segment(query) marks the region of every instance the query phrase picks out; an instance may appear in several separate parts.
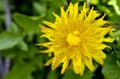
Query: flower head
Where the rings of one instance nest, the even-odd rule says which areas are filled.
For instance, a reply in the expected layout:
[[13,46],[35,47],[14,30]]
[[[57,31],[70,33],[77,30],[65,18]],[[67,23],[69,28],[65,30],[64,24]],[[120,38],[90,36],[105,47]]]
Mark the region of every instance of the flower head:
[[[45,43],[42,43],[42,45],[48,47],[48,49],[43,52],[45,52],[51,54],[52,51],[54,54],[53,58],[48,61],[45,65],[49,65],[52,64],[52,68],[53,70],[59,66],[62,62],[62,68],[61,73],[64,73],[65,69],[70,66],[74,71],[77,74],[83,75],[85,69],[85,65],[90,71],[94,71],[95,69],[94,65],[92,60],[94,60],[100,64],[102,65],[103,64],[103,60],[106,58],[106,54],[101,50],[103,49],[110,46],[105,45],[103,42],[113,42],[114,39],[110,38],[105,38],[105,35],[114,30],[113,29],[111,26],[107,27],[101,27],[105,24],[109,22],[102,19],[106,16],[102,16],[101,18],[97,19],[96,18],[100,16],[100,14],[92,8],[89,10],[87,7],[86,9],[86,4],[84,4],[83,9],[80,13],[78,7],[78,3],[74,4],[74,6],[71,2],[66,11],[65,11],[63,7],[59,8],[61,9],[61,15],[59,16],[54,13],[53,13],[56,19],[54,23],[48,22],[49,21],[44,21],[44,25],[45,24],[50,27],[49,28],[42,26],[45,28],[41,31],[45,33],[42,37],[45,37],[49,39],[49,42]],[[89,11],[88,13],[88,9]]]

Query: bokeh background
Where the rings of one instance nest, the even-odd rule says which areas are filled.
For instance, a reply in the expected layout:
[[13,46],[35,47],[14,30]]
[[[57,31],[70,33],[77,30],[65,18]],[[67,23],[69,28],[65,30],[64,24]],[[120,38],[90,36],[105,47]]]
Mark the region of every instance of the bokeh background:
[[[120,0],[4,0],[0,0],[0,79],[120,79]],[[70,2],[74,3],[79,2],[79,8],[81,11],[83,4],[86,1],[87,5],[90,9],[93,5],[95,10],[102,14],[102,15],[106,13],[107,14],[105,18],[105,20],[111,21],[109,22],[111,23],[105,26],[112,25],[115,29],[116,27],[116,31],[109,37],[114,37],[115,39],[114,43],[109,43],[107,44],[111,46],[111,49],[107,48],[103,50],[107,55],[107,57],[103,66],[100,65],[96,63],[94,63],[96,67],[96,71],[92,73],[87,69],[86,68],[85,73],[82,77],[78,74],[75,74],[72,70],[68,69],[66,71],[64,74],[60,74],[61,66],[53,71],[51,70],[51,66],[44,66],[45,62],[51,58],[46,54],[41,53],[38,51],[46,49],[45,48],[45,47],[40,46],[36,46],[35,44],[44,42],[49,41],[45,38],[41,38],[40,35],[42,35],[41,29],[38,25],[43,25],[42,21],[45,20],[52,22],[54,22],[55,19],[51,12],[54,12],[59,15],[60,13],[60,6],[64,6],[66,9]]]

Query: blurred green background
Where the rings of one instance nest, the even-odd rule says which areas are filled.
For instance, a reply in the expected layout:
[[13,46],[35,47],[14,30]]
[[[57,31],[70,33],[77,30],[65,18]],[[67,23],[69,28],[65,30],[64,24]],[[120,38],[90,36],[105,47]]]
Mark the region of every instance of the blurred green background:
[[[120,79],[120,0],[4,0],[0,0],[0,79]],[[110,45],[112,49],[107,48],[103,50],[107,55],[107,57],[103,66],[103,67],[96,63],[95,62],[96,68],[97,68],[95,72],[90,72],[86,67],[85,74],[81,77],[78,73],[78,75],[73,72],[73,71],[69,69],[68,68],[64,74],[60,74],[61,66],[53,71],[51,70],[51,66],[45,67],[47,66],[44,66],[45,62],[50,58],[47,54],[39,53],[39,51],[45,49],[45,48],[41,46],[37,46],[34,44],[41,43],[46,41],[48,40],[44,38],[40,38],[41,33],[42,35],[41,28],[38,26],[43,24],[42,21],[45,20],[52,22],[54,22],[55,19],[51,12],[54,12],[59,15],[60,13],[60,7],[63,6],[66,8],[70,2],[74,3],[79,2],[79,8],[82,9],[83,4],[85,1],[87,2],[87,6],[91,8],[91,6],[94,6],[95,10],[97,10],[102,14],[107,13],[107,15],[104,19],[110,21],[112,26],[116,28],[116,31],[110,36],[115,38],[116,39],[113,44],[109,43],[107,44]]]

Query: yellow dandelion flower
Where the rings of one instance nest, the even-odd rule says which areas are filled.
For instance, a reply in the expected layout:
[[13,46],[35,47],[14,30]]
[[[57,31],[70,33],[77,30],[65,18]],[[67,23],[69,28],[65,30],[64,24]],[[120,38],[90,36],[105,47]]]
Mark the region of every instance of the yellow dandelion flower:
[[[59,16],[54,13],[52,14],[54,15],[56,19],[54,23],[48,22],[49,21],[44,21],[44,25],[45,24],[50,27],[49,28],[42,26],[45,28],[41,31],[45,33],[45,34],[40,37],[45,37],[49,39],[50,40],[49,42],[40,44],[41,45],[48,47],[48,50],[43,51],[50,54],[51,54],[52,51],[54,53],[54,57],[48,61],[45,65],[49,65],[52,64],[52,70],[56,69],[62,62],[62,68],[61,73],[64,73],[67,67],[69,66],[73,69],[76,74],[80,74],[82,76],[84,72],[85,68],[86,65],[90,71],[94,71],[95,69],[94,65],[92,60],[94,60],[100,64],[103,65],[103,62],[106,57],[106,54],[101,50],[103,49],[110,46],[105,45],[103,42],[113,42],[114,39],[112,38],[105,38],[104,36],[108,33],[113,31],[114,29],[113,30],[112,26],[106,27],[100,27],[107,23],[109,22],[104,20],[105,15],[102,17],[96,20],[96,17],[100,16],[100,14],[92,8],[90,10],[88,8],[86,8],[86,4],[84,4],[83,9],[80,13],[78,7],[78,3],[74,4],[74,6],[71,2],[66,11],[65,11],[63,7],[59,8],[61,9],[61,15]],[[88,11],[88,9],[89,10],[89,14]]]

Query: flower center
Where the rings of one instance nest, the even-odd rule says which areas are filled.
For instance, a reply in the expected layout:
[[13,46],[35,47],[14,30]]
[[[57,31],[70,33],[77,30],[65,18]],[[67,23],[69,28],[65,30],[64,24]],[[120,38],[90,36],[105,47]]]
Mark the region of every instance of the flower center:
[[68,34],[68,35],[66,40],[69,45],[72,46],[78,46],[81,41],[80,37],[76,36],[80,33],[77,31],[75,31],[71,34],[72,33]]

